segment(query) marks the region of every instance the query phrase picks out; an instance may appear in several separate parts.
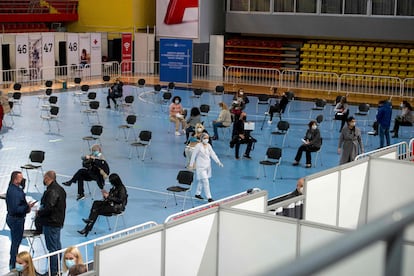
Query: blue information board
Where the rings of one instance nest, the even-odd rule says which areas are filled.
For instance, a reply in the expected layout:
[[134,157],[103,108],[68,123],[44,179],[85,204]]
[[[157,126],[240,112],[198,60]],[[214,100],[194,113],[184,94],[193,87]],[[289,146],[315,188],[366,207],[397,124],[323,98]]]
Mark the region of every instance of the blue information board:
[[169,82],[192,83],[192,40],[178,39],[160,39],[160,81]]

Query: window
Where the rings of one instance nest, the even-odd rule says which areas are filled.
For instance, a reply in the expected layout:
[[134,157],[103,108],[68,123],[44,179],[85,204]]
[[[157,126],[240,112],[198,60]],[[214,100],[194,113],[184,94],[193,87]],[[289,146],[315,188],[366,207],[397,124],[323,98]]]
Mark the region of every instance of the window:
[[321,0],[321,13],[336,14],[342,14],[342,6],[343,0]]
[[386,0],[388,1],[380,0],[372,0],[372,14],[375,15],[394,15],[395,0]]
[[250,11],[271,12],[270,11],[270,0],[250,0]]
[[361,14],[366,15],[367,13],[367,0],[345,0],[345,14]]
[[414,1],[412,0],[398,0],[397,3],[397,15],[404,16],[414,16]]
[[249,0],[231,0],[230,5],[230,11],[248,11],[248,6]]
[[274,0],[274,12],[294,12],[294,0]]
[[296,12],[301,13],[316,13],[316,0],[296,0]]

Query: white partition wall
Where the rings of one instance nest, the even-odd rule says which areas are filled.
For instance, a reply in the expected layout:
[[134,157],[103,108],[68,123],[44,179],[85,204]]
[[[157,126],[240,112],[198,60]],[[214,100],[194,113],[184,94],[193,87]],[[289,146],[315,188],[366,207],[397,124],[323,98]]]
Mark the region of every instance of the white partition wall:
[[42,33],[42,62],[43,66],[42,71],[42,78],[46,80],[51,80],[55,79],[55,68],[54,70],[55,62],[55,51],[59,52],[56,48],[54,33]]
[[68,68],[70,71],[71,65],[78,65],[80,60],[79,43],[79,35],[76,33],[66,33],[66,40],[67,60]]
[[[26,75],[29,69],[29,39],[28,34],[19,34],[15,36],[15,48],[16,66],[15,68],[19,70],[18,73],[17,80],[15,81],[19,82],[27,80]],[[22,70],[26,69],[26,74],[24,74]]]
[[209,64],[214,65],[218,65],[213,67],[209,70],[210,77],[211,76],[215,76],[219,77],[223,76],[223,67],[219,65],[224,65],[224,36],[222,35],[211,35],[210,37],[209,50]]
[[91,52],[90,57],[91,63],[90,68],[91,72],[91,76],[100,76],[102,73],[102,68],[101,64],[102,60],[102,42],[101,33],[91,33],[90,36],[90,48]]
[[134,59],[136,64],[135,67],[135,73],[154,73],[154,69],[153,66],[147,66],[151,64],[155,61],[155,35],[147,33],[134,33]]

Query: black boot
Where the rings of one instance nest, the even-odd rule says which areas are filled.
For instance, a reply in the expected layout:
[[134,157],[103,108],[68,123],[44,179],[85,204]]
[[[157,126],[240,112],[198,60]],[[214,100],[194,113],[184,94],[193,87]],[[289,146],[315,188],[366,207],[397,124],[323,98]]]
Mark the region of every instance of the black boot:
[[88,234],[89,233],[93,226],[93,225],[90,221],[85,227],[84,229],[76,231],[80,234],[85,236],[86,238]]

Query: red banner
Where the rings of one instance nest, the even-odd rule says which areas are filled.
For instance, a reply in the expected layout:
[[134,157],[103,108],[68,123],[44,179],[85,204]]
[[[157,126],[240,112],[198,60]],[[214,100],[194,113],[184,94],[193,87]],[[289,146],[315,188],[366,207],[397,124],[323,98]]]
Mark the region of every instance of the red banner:
[[126,33],[122,34],[122,56],[121,71],[122,73],[127,72],[131,72],[132,70],[132,34],[130,33]]

